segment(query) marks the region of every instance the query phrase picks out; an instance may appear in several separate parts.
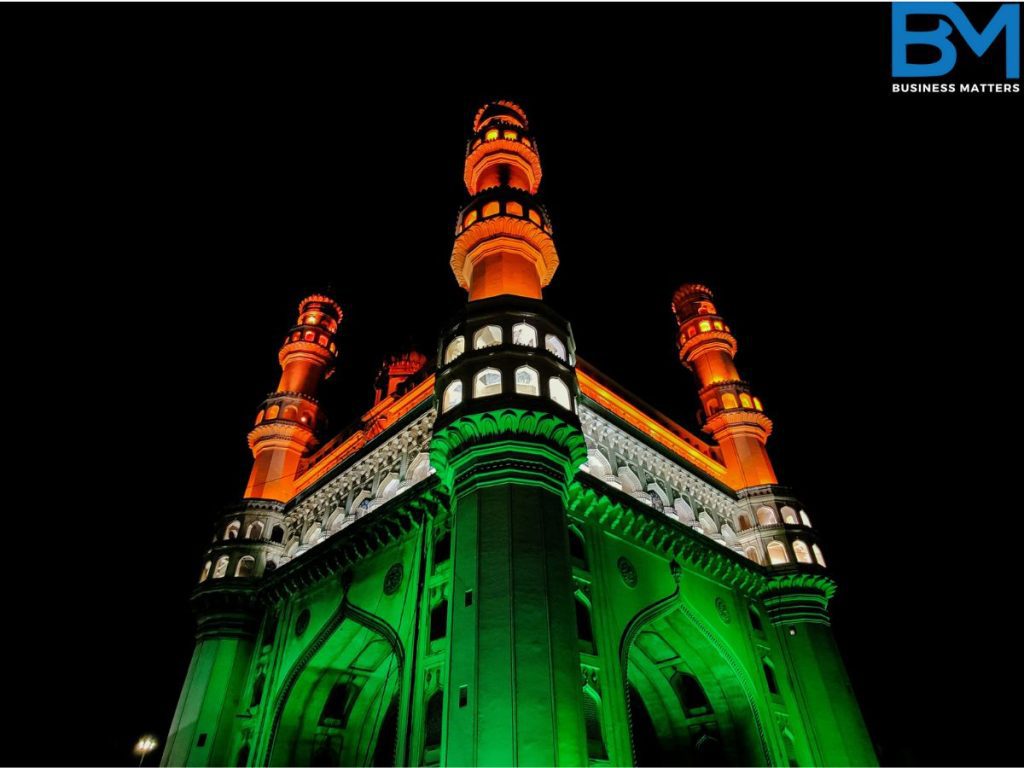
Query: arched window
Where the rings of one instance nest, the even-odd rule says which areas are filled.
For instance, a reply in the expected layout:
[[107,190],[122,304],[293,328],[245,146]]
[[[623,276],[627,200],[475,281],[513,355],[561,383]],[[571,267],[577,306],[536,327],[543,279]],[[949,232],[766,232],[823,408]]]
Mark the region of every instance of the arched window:
[[250,706],[250,707],[254,708],[259,706],[261,702],[265,683],[265,673],[260,673],[257,677],[254,683]]
[[265,410],[260,410],[256,418],[255,424],[258,425],[262,422],[265,414]]
[[547,334],[545,337],[545,350],[556,356],[564,362],[567,360],[566,349],[562,341],[556,336],[552,334]]
[[461,403],[463,399],[463,385],[461,381],[455,380],[450,383],[444,391],[442,401],[442,412],[446,412],[450,410]]
[[208,561],[204,564],[199,581],[201,583],[205,581],[209,577],[212,566],[212,562]]
[[512,338],[513,344],[530,347],[537,347],[538,341],[538,337],[536,329],[532,326],[526,323],[520,323],[513,326],[512,331]]
[[759,411],[763,411],[763,407],[761,402],[758,397],[754,397],[753,402],[755,409]]
[[758,524],[762,526],[771,526],[779,524],[774,510],[770,507],[762,506],[757,511]]
[[571,410],[570,392],[566,384],[559,377],[551,377],[549,380],[549,390],[552,401],[566,409]]
[[248,527],[246,531],[246,539],[261,539],[263,535],[264,525],[262,521],[253,521]]
[[734,409],[738,407],[737,401],[735,395],[731,393],[725,393],[722,397],[723,408],[727,410]]
[[748,409],[752,408],[752,403],[751,399],[749,395],[745,393],[741,393],[739,398],[741,406]]
[[577,630],[580,644],[580,649],[584,652],[592,654],[596,653],[592,623],[590,611],[590,607],[577,594],[575,602]]
[[800,540],[795,540],[792,544],[794,554],[797,561],[803,563],[814,563],[811,552],[806,543]]
[[608,756],[601,729],[600,712],[600,706],[595,696],[585,689],[583,697],[583,705],[588,756],[590,760],[607,760]]
[[443,690],[437,690],[431,696],[427,703],[426,714],[424,745],[425,751],[437,750],[441,747],[443,712]]
[[303,340],[307,342],[314,342],[316,333],[312,331],[306,331],[303,336]]
[[273,420],[277,418],[280,410],[278,405],[272,405],[267,409],[266,416],[266,420]]
[[492,141],[498,139],[499,135],[499,131],[497,128],[486,131],[485,136],[485,141]]
[[745,548],[744,554],[747,558],[756,563],[760,565],[764,565],[759,552],[754,546],[749,546]]
[[431,610],[430,619],[430,631],[429,638],[431,642],[445,638],[447,631],[447,626],[448,604],[447,600],[441,600],[441,602]]
[[353,698],[354,688],[347,680],[342,682],[335,683],[331,689],[321,713],[319,725],[334,728],[342,728],[346,725],[350,710],[350,705]]
[[483,205],[481,215],[485,218],[497,215],[500,211],[500,203],[497,201],[489,201]]
[[435,567],[440,564],[446,562],[450,559],[451,549],[451,539],[450,532],[446,531],[437,539],[434,551],[434,563]]
[[500,326],[494,325],[488,325],[477,331],[474,336],[474,349],[477,350],[502,344],[502,330]]
[[737,517],[737,524],[740,531],[748,530],[752,528],[752,524],[750,518],[746,514],[742,514]]
[[573,526],[568,527],[569,539],[569,547],[570,555],[574,565],[583,569],[587,569],[587,562],[584,538],[581,532]]
[[803,524],[807,527],[812,527],[810,520],[807,514],[804,510],[800,510],[800,518]]
[[750,621],[753,629],[758,632],[763,632],[763,624],[760,615],[757,610],[750,606],[748,608]]
[[241,529],[242,525],[238,520],[232,520],[224,530],[224,541],[228,541],[238,538],[238,531]]
[[531,367],[527,366],[523,366],[516,369],[515,374],[515,385],[517,393],[536,396],[540,395],[540,388],[539,375],[537,371]]
[[780,541],[773,541],[767,545],[768,559],[772,565],[779,565],[789,563],[789,558],[785,547]]
[[284,535],[284,529],[280,526],[273,526],[271,533],[271,541],[274,543],[283,543]]
[[670,679],[670,683],[687,717],[694,717],[708,714],[713,711],[704,691],[696,677],[685,672],[675,671]]
[[699,321],[699,330],[702,332],[707,332],[711,331],[712,326],[710,321]]
[[773,694],[778,694],[779,690],[776,677],[775,672],[771,664],[767,660],[763,660],[763,667],[767,685],[769,692]]
[[674,501],[674,507],[680,521],[685,522],[692,522],[695,518],[692,508],[684,498],[680,497]]
[[814,544],[812,548],[816,560],[821,567],[826,567],[826,563],[822,552],[818,544]]
[[493,368],[488,368],[478,372],[474,378],[474,385],[473,394],[474,398],[496,395],[502,392],[501,372],[497,369]]
[[265,562],[265,566],[264,570],[267,575],[277,569],[277,564],[273,560],[269,560]]
[[717,399],[713,398],[708,401],[707,409],[709,414],[713,414],[717,413],[720,409],[719,403]]
[[783,506],[780,511],[785,524],[794,525],[799,525],[799,520],[796,512],[791,506]]
[[255,574],[255,559],[251,556],[243,556],[238,562],[236,567],[235,576],[242,578],[252,578]]
[[226,576],[229,562],[229,557],[225,555],[218,559],[214,568],[212,578],[217,579],[222,578]]

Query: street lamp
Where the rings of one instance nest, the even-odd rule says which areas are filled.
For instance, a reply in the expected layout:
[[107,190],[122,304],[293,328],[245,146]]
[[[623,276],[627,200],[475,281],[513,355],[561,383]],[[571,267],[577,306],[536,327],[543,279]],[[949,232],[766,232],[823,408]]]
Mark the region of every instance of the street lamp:
[[133,750],[135,754],[140,756],[139,766],[142,766],[146,756],[155,750],[159,745],[157,738],[151,735],[143,735],[137,742]]

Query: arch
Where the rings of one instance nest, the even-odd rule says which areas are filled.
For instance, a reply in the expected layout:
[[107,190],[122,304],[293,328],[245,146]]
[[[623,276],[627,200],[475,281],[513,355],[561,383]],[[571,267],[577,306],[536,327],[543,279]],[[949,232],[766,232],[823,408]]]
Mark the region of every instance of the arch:
[[546,334],[545,339],[545,350],[554,355],[564,362],[567,361],[566,345],[554,334]]
[[283,543],[284,537],[285,532],[283,526],[275,525],[271,531],[271,541],[274,543]]
[[772,541],[767,546],[768,559],[771,565],[779,565],[789,563],[789,557],[785,545],[779,541]]
[[233,540],[238,537],[241,526],[241,522],[238,520],[233,520],[226,526],[223,538],[225,541],[229,540]]
[[596,648],[590,606],[578,591],[575,600],[576,624],[580,651],[585,653],[596,654]]
[[724,523],[721,528],[720,531],[724,540],[733,545],[737,540],[737,536],[728,523]]
[[571,397],[568,386],[558,377],[550,377],[548,384],[549,392],[551,400],[562,407],[568,410],[572,410]]
[[759,526],[773,526],[778,525],[778,520],[774,509],[767,506],[763,506],[758,508],[756,513]]
[[429,453],[425,452],[419,452],[410,463],[405,475],[411,485],[427,478],[431,472]]
[[639,478],[633,470],[627,466],[621,466],[618,471],[618,477],[621,484],[622,490],[628,493],[633,493],[644,490],[643,485]]
[[759,565],[763,565],[763,561],[760,553],[756,547],[752,546],[747,546],[744,551],[746,557]]
[[256,562],[253,556],[246,555],[240,558],[237,563],[235,571],[235,576],[241,578],[251,578],[255,576]]
[[448,602],[446,599],[442,599],[430,612],[430,623],[429,640],[432,642],[445,638],[447,634]]
[[732,409],[736,409],[738,405],[735,395],[732,393],[724,393],[722,396],[722,404],[724,409],[728,410]]
[[203,567],[199,581],[201,583],[205,581],[209,577],[212,566],[212,561],[206,561]]
[[821,549],[818,544],[813,544],[812,549],[817,563],[823,567],[826,567],[826,563]]
[[600,478],[612,475],[612,469],[610,464],[601,451],[595,448],[589,448],[588,453],[587,466],[592,476]]
[[698,521],[705,532],[709,534],[718,532],[718,528],[712,517],[706,512],[701,512],[698,517]]
[[262,539],[264,530],[264,523],[261,521],[255,521],[250,523],[246,530],[245,538],[248,539],[255,540]]
[[792,547],[796,560],[801,563],[813,564],[814,562],[811,552],[807,544],[801,540],[797,539],[792,542]]
[[444,531],[437,539],[435,543],[433,563],[435,568],[439,565],[450,560],[451,552],[451,535],[450,531]]
[[770,660],[763,657],[762,662],[763,670],[767,687],[770,693],[775,694],[779,694],[779,690],[777,678],[775,672],[774,666]]
[[381,481],[378,486],[376,498],[382,500],[388,500],[392,498],[397,494],[400,483],[400,479],[397,472],[389,472]]
[[750,397],[747,393],[741,393],[739,398],[740,404],[743,408],[749,409],[753,407],[752,401]]
[[463,383],[459,380],[454,380],[445,388],[442,398],[442,412],[446,412],[458,405],[463,401]]
[[473,345],[475,350],[478,350],[494,346],[500,346],[503,342],[503,335],[501,327],[497,325],[488,325],[477,330],[473,337],[474,341]]
[[267,409],[266,414],[266,420],[273,420],[278,418],[279,413],[280,409],[278,405],[274,404]]
[[286,405],[281,415],[283,419],[295,421],[298,420],[298,410],[297,406],[293,405]]
[[477,373],[474,377],[473,388],[473,397],[476,398],[496,395],[502,393],[502,381],[501,372],[495,368],[485,368]]
[[800,523],[796,510],[792,507],[788,505],[781,507],[780,512],[784,523],[788,525],[799,525]]
[[307,528],[302,537],[302,544],[312,545],[317,543],[321,532],[321,527],[319,523],[314,523]]
[[799,514],[802,524],[809,528],[812,527],[811,522],[808,515],[804,510],[800,510]]
[[668,494],[661,486],[661,485],[655,482],[648,483],[647,489],[656,497],[662,507],[671,507],[671,503]]
[[749,516],[745,513],[744,513],[737,516],[737,525],[740,532],[745,531],[751,529],[753,525]]
[[512,343],[516,345],[536,348],[538,344],[538,335],[535,327],[529,324],[524,322],[513,325],[512,330]]
[[396,694],[392,699],[380,727],[373,754],[371,765],[376,766],[395,766],[399,765],[397,757],[398,735],[398,698]]
[[533,368],[529,366],[522,366],[515,369],[515,391],[520,394],[525,394],[535,396],[540,396],[540,380],[538,372]]
[[587,742],[587,753],[590,760],[600,760],[604,761],[608,759],[608,755],[602,731],[601,705],[597,696],[589,687],[585,687],[583,693],[583,706],[585,730]]
[[694,522],[695,516],[692,508],[689,502],[681,496],[674,500],[674,507],[680,521],[688,523]]
[[227,573],[229,561],[229,557],[225,555],[217,559],[213,572],[212,578],[217,579],[225,577]]
[[451,340],[446,347],[443,358],[443,364],[447,365],[462,355],[465,350],[465,337],[460,335]]
[[439,755],[435,756],[440,750],[443,735],[444,691],[438,688],[430,697],[427,702],[424,726],[424,763],[429,764],[435,761]]
[[707,404],[707,410],[710,415],[717,413],[720,409],[719,401],[715,398],[711,398]]

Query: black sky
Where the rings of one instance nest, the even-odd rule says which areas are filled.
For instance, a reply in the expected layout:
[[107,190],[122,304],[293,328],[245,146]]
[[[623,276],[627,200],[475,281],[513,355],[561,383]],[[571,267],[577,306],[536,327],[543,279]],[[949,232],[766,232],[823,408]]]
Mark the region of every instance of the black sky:
[[19,267],[6,288],[20,342],[7,375],[29,435],[9,516],[21,542],[10,573],[15,720],[0,749],[4,764],[127,764],[139,733],[165,736],[193,645],[187,599],[218,509],[239,498],[250,463],[244,439],[261,399],[277,382],[276,350],[303,294],[331,285],[344,308],[339,369],[326,394],[335,426],[347,424],[371,403],[373,374],[383,355],[410,339],[429,355],[441,325],[465,300],[448,267],[469,121],[483,100],[509,97],[526,107],[540,145],[547,203],[562,264],[545,300],[573,323],[580,356],[692,429],[697,387],[677,361],[669,298],[682,281],[706,281],[740,341],[737,362],[777,425],[769,447],[782,481],[796,489],[824,538],[830,568],[840,583],[833,623],[884,764],[1007,764],[1022,760],[1004,741],[1019,713],[1009,678],[1017,673],[1008,551],[993,524],[1003,513],[979,495],[1013,479],[997,470],[1001,429],[980,383],[1005,374],[1007,347],[990,342],[1016,305],[991,299],[1019,251],[1019,96],[894,96],[888,93],[888,5],[838,5],[542,6],[172,6],[5,8],[8,148],[13,167],[6,256]]

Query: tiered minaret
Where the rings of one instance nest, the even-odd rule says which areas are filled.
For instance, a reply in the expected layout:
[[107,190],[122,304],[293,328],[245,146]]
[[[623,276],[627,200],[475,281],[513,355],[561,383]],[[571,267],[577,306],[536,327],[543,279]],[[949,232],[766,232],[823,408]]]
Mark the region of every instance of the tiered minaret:
[[297,322],[286,337],[279,353],[282,375],[277,390],[269,395],[262,405],[256,420],[256,426],[249,432],[249,444],[254,456],[254,464],[245,492],[245,498],[260,498],[286,501],[294,495],[294,482],[300,459],[316,444],[316,433],[323,419],[316,395],[320,383],[332,374],[338,353],[335,338],[343,312],[334,300],[324,295],[314,294],[300,302]]
[[547,217],[534,197],[541,178],[540,163],[524,111],[510,102],[490,103],[477,113],[466,161],[465,182],[472,199],[460,215],[451,263],[457,279],[469,292],[469,305],[445,330],[440,344],[436,389],[438,413],[431,450],[432,463],[453,498],[453,581],[460,597],[452,602],[445,706],[447,739],[441,765],[585,765],[587,758],[575,608],[565,505],[568,485],[587,454],[576,411],[578,385],[574,368],[574,344],[568,323],[540,302],[542,287],[548,284],[558,264]]
[[698,378],[701,388],[699,393],[706,419],[705,428],[719,444],[728,473],[727,482],[736,490],[778,482],[764,445],[772,429],[772,421],[764,414],[760,399],[752,394],[749,385],[741,379],[734,363],[737,346],[736,340],[715,307],[711,290],[701,284],[685,284],[677,290],[671,303],[679,328],[679,358]]

